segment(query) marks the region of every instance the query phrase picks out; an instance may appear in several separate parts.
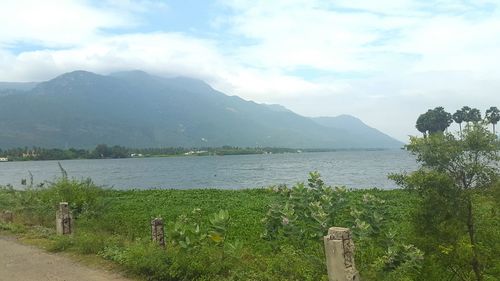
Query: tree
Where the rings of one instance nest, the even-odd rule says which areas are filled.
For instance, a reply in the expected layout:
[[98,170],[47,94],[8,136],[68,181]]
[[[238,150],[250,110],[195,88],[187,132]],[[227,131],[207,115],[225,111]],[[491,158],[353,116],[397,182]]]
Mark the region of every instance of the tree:
[[97,145],[93,152],[96,158],[105,158],[110,157],[111,153],[111,149],[105,144],[100,144],[98,145]]
[[445,111],[443,107],[436,107],[435,109],[431,110],[431,128],[430,126],[431,133],[442,132],[444,132],[449,126],[453,121],[452,119],[452,115],[449,113]]
[[[498,182],[499,174],[498,162],[500,158],[497,153],[500,147],[499,142],[495,135],[491,133],[480,123],[466,124],[461,139],[450,133],[442,134],[431,134],[428,138],[411,137],[410,142],[405,148],[413,154],[421,165],[420,169],[408,175],[390,175],[401,186],[418,193],[422,200],[421,207],[417,215],[417,227],[428,244],[432,241],[438,241],[426,251],[433,251],[437,248],[441,248],[443,252],[450,252],[457,251],[458,245],[464,241],[464,234],[466,234],[469,246],[461,248],[471,253],[466,256],[468,261],[453,267],[450,267],[460,259],[464,259],[464,255],[457,253],[449,260],[449,268],[454,271],[462,269],[471,268],[476,281],[483,280],[483,273],[484,269],[478,248],[476,216],[474,212],[473,198],[479,192],[490,189]],[[436,261],[442,261],[442,257]]]
[[427,132],[430,134],[441,132],[441,133],[445,131],[449,126],[453,122],[451,114],[445,111],[443,107],[437,107],[433,109],[429,109],[426,113],[420,115],[417,120],[416,125],[417,130],[418,130],[424,134],[424,138],[427,134]]
[[482,120],[480,111],[479,110],[475,108],[471,108],[467,106],[465,106],[461,109],[464,111],[464,121],[468,123],[470,122],[475,123],[476,123]]
[[130,155],[127,148],[121,146],[115,145],[110,150],[110,157],[113,158],[126,158]]
[[461,134],[462,129],[461,125],[464,120],[464,112],[461,110],[457,110],[452,116],[453,120],[459,125],[460,132]]
[[495,134],[496,136],[495,127],[499,120],[500,122],[500,110],[496,107],[493,106],[486,110],[485,117],[486,121],[491,124],[492,124],[493,128],[493,134]]
[[460,110],[462,113],[463,117],[463,121],[465,122],[469,122],[469,117],[471,109],[469,106],[463,106],[461,110]]
[[424,138],[428,135],[427,134],[428,128],[429,128],[427,115],[423,114],[421,114],[418,118],[416,122],[416,126],[417,130],[423,134]]

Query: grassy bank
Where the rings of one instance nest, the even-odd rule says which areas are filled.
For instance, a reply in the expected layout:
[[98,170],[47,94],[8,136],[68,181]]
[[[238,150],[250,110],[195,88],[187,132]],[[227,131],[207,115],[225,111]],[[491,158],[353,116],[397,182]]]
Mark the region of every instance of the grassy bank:
[[[100,189],[88,181],[77,181],[64,178],[44,188],[31,188],[25,191],[17,191],[7,188],[0,189],[0,210],[9,209],[15,212],[15,224],[0,224],[0,228],[35,239],[52,251],[68,251],[110,260],[129,273],[151,280],[327,280],[324,255],[321,238],[330,225],[350,227],[355,235],[357,266],[364,280],[434,280],[418,278],[424,274],[433,278],[446,275],[446,269],[430,267],[422,251],[413,246],[418,240],[413,231],[412,216],[419,199],[405,190],[350,190],[326,187],[319,178],[312,177],[306,186],[299,185],[292,188],[274,187],[268,189],[230,190],[140,190],[121,191]],[[62,237],[54,234],[54,213],[59,201],[68,201],[75,217],[75,235]],[[150,243],[150,220],[160,216],[166,221],[167,243],[165,250]],[[498,217],[481,220],[490,228],[498,227]],[[488,232],[493,242],[500,242],[494,233]],[[482,204],[485,212],[494,206]]]

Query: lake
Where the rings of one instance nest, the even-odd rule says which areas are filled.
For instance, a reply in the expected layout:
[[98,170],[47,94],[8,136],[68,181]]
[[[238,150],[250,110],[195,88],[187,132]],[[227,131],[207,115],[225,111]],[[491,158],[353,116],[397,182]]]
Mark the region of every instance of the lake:
[[[319,171],[327,185],[346,186],[350,188],[370,188],[374,187],[388,189],[397,187],[393,182],[387,179],[387,174],[395,172],[414,171],[417,167],[414,157],[402,150],[388,150],[386,151],[348,151],[282,154],[222,156],[204,156],[118,159],[80,160],[67,160],[59,161],[70,177],[79,178],[91,178],[97,184],[118,189],[128,189],[173,188],[177,189],[208,188],[238,189],[260,187],[279,184],[291,185],[300,181],[306,181],[310,171]],[[61,174],[57,161],[31,161],[27,162],[0,162],[0,185],[12,184],[16,187],[21,187],[21,179],[29,179],[29,171],[33,174],[35,183],[53,180]]]

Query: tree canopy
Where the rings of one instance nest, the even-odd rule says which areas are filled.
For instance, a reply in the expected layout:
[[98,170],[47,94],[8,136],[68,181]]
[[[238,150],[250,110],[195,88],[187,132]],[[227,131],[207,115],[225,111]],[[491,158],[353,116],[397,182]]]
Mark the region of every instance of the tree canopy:
[[[456,116],[457,120],[462,120],[460,115],[464,114],[463,121],[469,122],[459,136],[450,133],[430,134],[426,137],[411,137],[410,142],[405,148],[413,154],[421,165],[420,169],[410,174],[391,175],[392,179],[409,190],[417,192],[421,199],[421,205],[415,216],[417,232],[426,241],[419,245],[428,255],[431,262],[441,263],[452,272],[454,276],[460,276],[464,280],[483,280],[488,276],[498,274],[491,272],[492,265],[500,263],[500,259],[491,255],[489,248],[495,248],[492,243],[499,240],[484,237],[494,237],[496,233],[484,235],[495,230],[481,229],[478,220],[480,206],[474,203],[477,196],[499,189],[499,160],[500,140],[492,133],[488,131],[484,123],[480,121],[480,110],[463,107]],[[419,119],[427,119],[433,121],[432,116],[436,116],[436,110],[430,110],[419,117]],[[497,195],[493,195],[493,202],[499,201]],[[494,116],[494,109],[486,116]],[[434,132],[428,126],[427,131]],[[488,211],[495,212],[495,207]]]
[[433,109],[429,109],[426,113],[420,115],[417,120],[416,124],[416,128],[425,135],[440,132],[444,132],[449,126],[453,121],[452,115],[445,111],[443,107],[437,107]]
[[492,124],[493,128],[493,132],[495,135],[495,128],[496,124],[500,121],[500,111],[497,107],[493,106],[486,110],[485,117],[486,121],[491,124]]

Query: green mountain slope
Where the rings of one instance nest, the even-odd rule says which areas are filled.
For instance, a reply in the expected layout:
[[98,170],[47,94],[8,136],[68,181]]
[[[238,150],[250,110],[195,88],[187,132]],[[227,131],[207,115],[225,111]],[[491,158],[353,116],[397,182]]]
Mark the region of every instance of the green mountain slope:
[[105,76],[83,71],[74,71],[45,82],[38,83],[35,87],[18,95],[19,90],[4,90],[4,95],[0,97],[0,148],[27,146],[58,147],[76,147],[89,148],[101,143],[121,145],[131,147],[154,147],[175,146],[192,147],[229,145],[238,146],[272,146],[302,148],[391,148],[398,147],[402,144],[382,134],[371,132],[367,135],[360,133],[359,128],[348,126],[332,128],[319,124],[316,120],[301,116],[280,107],[264,105],[244,100],[236,96],[228,96],[213,89],[202,81],[183,77],[167,78],[153,76],[141,71],[120,72]]

